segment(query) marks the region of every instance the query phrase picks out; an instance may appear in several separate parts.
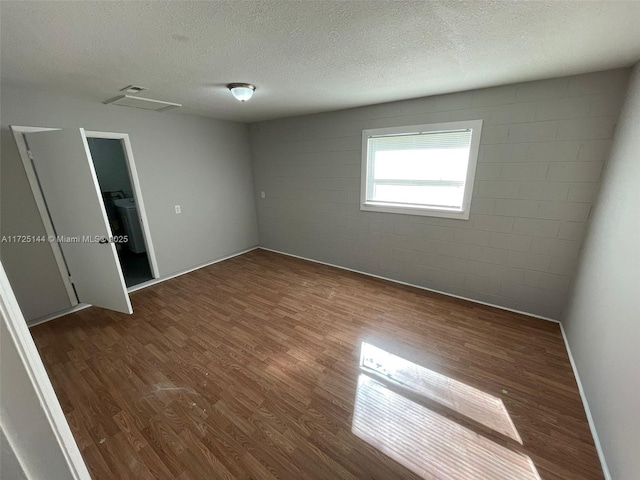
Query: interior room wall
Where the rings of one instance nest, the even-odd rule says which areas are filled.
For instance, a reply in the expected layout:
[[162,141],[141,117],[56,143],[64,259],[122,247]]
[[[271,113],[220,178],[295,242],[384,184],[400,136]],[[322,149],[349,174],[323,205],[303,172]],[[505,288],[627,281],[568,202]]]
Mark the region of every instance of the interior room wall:
[[127,163],[121,141],[116,139],[89,138],[88,142],[96,172],[102,192],[110,191],[115,192],[122,191],[126,198],[133,198],[132,187],[128,171]]
[[[45,243],[14,243],[0,242],[0,257],[10,279],[12,287],[18,298],[26,320],[34,319],[69,307],[70,302],[50,246]],[[5,127],[1,127],[0,135],[0,238],[15,235],[27,234],[39,237],[47,236],[36,205],[11,131]]]
[[15,480],[27,480],[27,478],[23,468],[18,459],[12,446],[7,438],[3,428],[0,424],[0,472],[4,478]]
[[[7,130],[10,125],[61,127],[124,133],[129,134],[136,163],[161,277],[199,265],[257,245],[258,240],[247,125],[169,112],[161,113],[103,104],[93,101],[71,98],[3,83],[1,93],[1,214],[0,233],[7,236],[45,234],[12,134]],[[69,302],[49,245],[45,244],[5,244],[1,245],[1,258],[27,321],[69,307]],[[182,214],[175,214],[174,205],[181,205]]]
[[[565,303],[592,206],[599,187],[600,173],[608,155],[629,72],[623,69],[450,94],[259,123],[251,125],[252,158],[261,246],[548,318],[559,319]],[[465,120],[484,119],[470,218],[469,221],[360,211],[361,131],[365,129]]]
[[637,303],[640,298],[640,256],[637,249],[640,244],[640,63],[632,74],[625,103],[616,132],[610,158],[604,173],[600,192],[593,213],[563,325],[612,477],[618,480],[636,480],[640,474],[640,457],[637,450],[640,445],[640,417],[638,413],[640,390],[637,371],[640,364],[640,310]]
[[89,474],[81,459],[77,446],[69,443],[74,441],[61,407],[56,397],[34,343],[28,331],[3,267],[0,261],[0,392],[0,421],[2,450],[0,461],[0,478],[10,480],[20,480],[26,477],[33,480],[56,479],[89,479]]

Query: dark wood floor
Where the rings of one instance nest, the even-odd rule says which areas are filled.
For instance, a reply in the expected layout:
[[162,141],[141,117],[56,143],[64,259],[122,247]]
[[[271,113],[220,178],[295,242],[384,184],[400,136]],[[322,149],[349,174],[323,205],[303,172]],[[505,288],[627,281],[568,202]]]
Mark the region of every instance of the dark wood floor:
[[258,250],[133,293],[134,314],[129,316],[92,308],[34,327],[32,333],[86,463],[95,479],[421,479],[602,479],[602,473],[558,325],[264,251]]

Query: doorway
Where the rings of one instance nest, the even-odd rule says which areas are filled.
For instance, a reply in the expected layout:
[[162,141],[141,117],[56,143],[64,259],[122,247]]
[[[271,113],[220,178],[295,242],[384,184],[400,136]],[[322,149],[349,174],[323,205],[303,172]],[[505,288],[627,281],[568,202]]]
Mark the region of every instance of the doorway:
[[107,138],[99,136],[93,136],[94,132],[87,132],[87,139],[97,178],[112,234],[116,238],[126,238],[125,242],[115,244],[127,288],[152,280],[154,278],[151,268],[151,264],[144,236],[142,224],[129,171],[127,157],[123,140],[119,138]]
[[[131,145],[128,134],[42,127],[10,126],[47,235],[40,241],[47,241],[51,248],[72,306],[83,303],[126,313],[133,312],[128,292],[141,288],[159,277],[159,273]],[[113,187],[108,176],[119,169],[125,180]],[[131,249],[125,242],[119,245],[112,229],[117,229],[119,236],[133,237]],[[90,145],[90,138],[98,163],[94,162]],[[122,206],[123,216],[118,215],[118,206]],[[112,140],[103,145],[99,140]],[[104,196],[114,198],[107,203]],[[112,215],[107,216],[107,207]],[[97,170],[101,172],[98,180]]]

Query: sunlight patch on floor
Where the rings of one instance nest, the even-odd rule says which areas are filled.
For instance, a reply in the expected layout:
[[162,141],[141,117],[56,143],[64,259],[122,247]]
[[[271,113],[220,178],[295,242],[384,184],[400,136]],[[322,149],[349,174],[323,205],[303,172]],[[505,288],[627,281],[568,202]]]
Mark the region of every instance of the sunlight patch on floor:
[[360,365],[365,371],[370,370],[387,378],[409,390],[430,399],[522,444],[521,439],[502,400],[485,392],[411,362],[368,343],[363,342],[361,348],[361,356]]
[[[423,478],[455,478],[461,480],[475,480],[482,478],[497,480],[540,480],[536,467],[529,457],[500,444],[476,432],[441,414],[398,393],[404,390],[434,402],[522,444],[520,437],[502,399],[402,358],[367,342],[361,344],[360,366],[353,416],[352,433]],[[393,390],[382,383],[383,379],[392,386]]]
[[482,478],[496,480],[541,480],[530,458],[502,446],[468,429],[449,419],[390,390],[381,383],[362,373],[358,379],[352,429],[354,434],[415,473],[425,478],[454,478],[460,480],[476,480]]

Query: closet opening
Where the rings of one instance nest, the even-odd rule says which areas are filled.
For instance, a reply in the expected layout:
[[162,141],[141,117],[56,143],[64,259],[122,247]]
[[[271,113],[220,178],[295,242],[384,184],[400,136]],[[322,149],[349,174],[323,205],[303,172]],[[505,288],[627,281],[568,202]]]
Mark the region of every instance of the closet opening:
[[127,288],[132,287],[148,281],[154,278],[151,265],[138,204],[136,200],[129,170],[129,165],[123,139],[95,136],[100,134],[96,132],[87,132],[87,139],[97,178],[113,237],[127,238],[126,242],[119,242],[115,243],[119,260]]
[[124,313],[133,313],[129,292],[153,283],[160,277],[131,144],[128,134],[92,131],[70,128],[65,129],[46,127],[10,126],[46,233],[37,241],[49,244],[72,307],[81,303],[92,305]]

